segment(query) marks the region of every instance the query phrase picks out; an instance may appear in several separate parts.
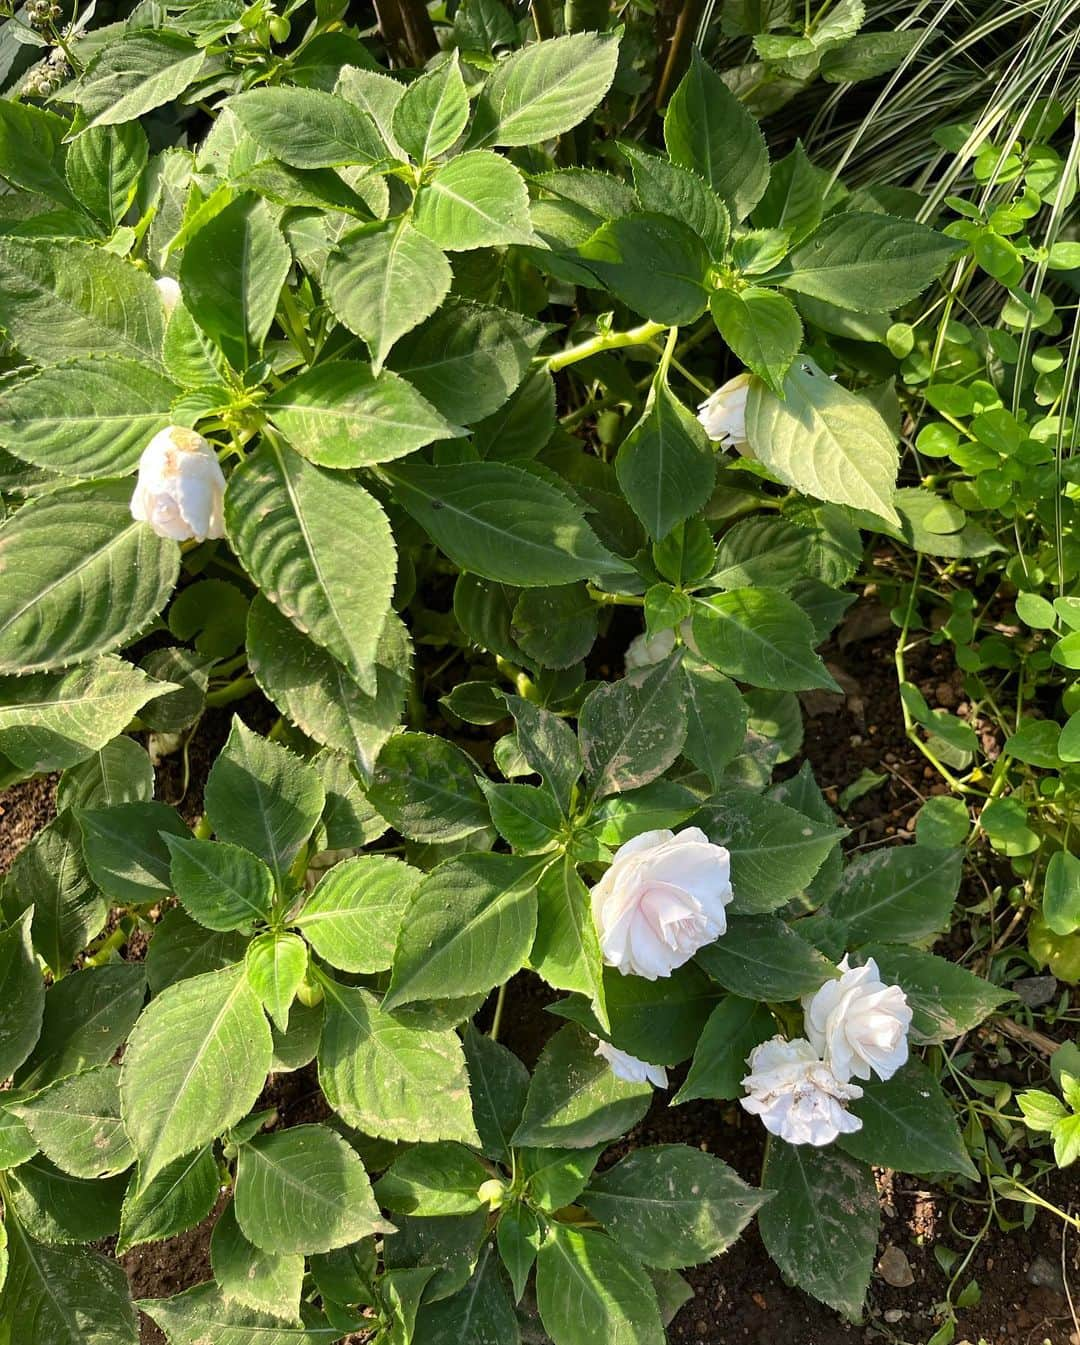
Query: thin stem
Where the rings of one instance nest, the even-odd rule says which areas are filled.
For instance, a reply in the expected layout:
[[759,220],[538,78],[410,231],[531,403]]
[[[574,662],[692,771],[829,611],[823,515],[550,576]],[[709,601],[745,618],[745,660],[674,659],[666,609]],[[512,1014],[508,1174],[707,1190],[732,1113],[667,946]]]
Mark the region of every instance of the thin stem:
[[555,35],[553,14],[550,0],[533,0],[530,9],[537,38],[543,40],[551,38]]
[[546,368],[553,373],[605,351],[649,343],[657,336],[668,329],[667,324],[649,321],[629,330],[618,332],[604,332],[554,355],[547,359]]
[[210,692],[205,698],[207,706],[221,706],[241,699],[257,690],[258,686],[254,678],[246,675],[237,678],[217,690]]
[[505,982],[499,988],[493,1020],[489,1035],[492,1041],[497,1041],[505,1001],[507,986]]

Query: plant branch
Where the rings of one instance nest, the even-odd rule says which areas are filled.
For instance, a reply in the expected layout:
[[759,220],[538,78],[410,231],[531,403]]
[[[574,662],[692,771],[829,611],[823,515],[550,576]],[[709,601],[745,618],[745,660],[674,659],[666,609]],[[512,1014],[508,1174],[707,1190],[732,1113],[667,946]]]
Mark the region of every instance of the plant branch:
[[549,371],[554,372],[608,350],[649,343],[658,335],[667,330],[667,324],[647,322],[637,327],[619,332],[604,332],[554,355],[547,359],[546,366]]
[[380,31],[388,47],[395,51],[402,63],[420,68],[440,50],[431,19],[423,0],[375,0],[375,8]]
[[705,0],[690,0],[681,6],[663,67],[657,81],[654,100],[657,110],[665,106],[671,94],[689,65],[694,38],[705,8]]

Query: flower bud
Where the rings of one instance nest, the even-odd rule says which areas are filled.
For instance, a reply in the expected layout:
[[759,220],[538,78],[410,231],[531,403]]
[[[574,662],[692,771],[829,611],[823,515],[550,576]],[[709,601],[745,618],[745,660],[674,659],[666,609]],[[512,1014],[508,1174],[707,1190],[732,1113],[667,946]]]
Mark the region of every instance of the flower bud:
[[698,418],[709,438],[741,453],[749,448],[746,432],[746,409],[751,374],[744,372],[729,380],[709,396],[698,408]]
[[495,1210],[501,1207],[504,1202],[506,1191],[505,1183],[496,1178],[492,1178],[481,1184],[477,1191],[477,1198],[491,1210]]
[[167,276],[163,276],[156,279],[154,283],[157,289],[167,318],[171,316],[182,297],[180,286],[174,278]]
[[132,515],[136,520],[148,523],[157,535],[177,541],[224,537],[223,504],[225,480],[212,448],[206,439],[191,429],[173,426],[156,434],[141,454],[137,482],[130,506]]

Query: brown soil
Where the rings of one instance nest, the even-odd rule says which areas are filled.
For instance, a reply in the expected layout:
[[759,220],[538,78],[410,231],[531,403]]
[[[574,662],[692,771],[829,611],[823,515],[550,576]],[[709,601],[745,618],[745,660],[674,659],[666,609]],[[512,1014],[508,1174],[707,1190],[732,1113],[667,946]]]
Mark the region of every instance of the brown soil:
[[[854,1327],[782,1280],[752,1226],[722,1258],[686,1273],[696,1295],[677,1316],[667,1334],[674,1345],[842,1345],[883,1340],[899,1345],[923,1345],[939,1326],[948,1280],[933,1251],[939,1245],[965,1256],[986,1215],[983,1205],[956,1199],[918,1179],[884,1173],[880,1175],[883,1221],[879,1255],[891,1246],[905,1253],[914,1279],[909,1288],[893,1288],[875,1273],[864,1323]],[[906,836],[925,797],[943,791],[931,768],[904,735],[892,664],[893,640],[873,607],[858,605],[824,654],[845,695],[804,695],[805,735],[803,750],[832,805],[865,768],[888,775],[888,780],[841,812],[852,849]],[[990,1228],[978,1242],[960,1287],[975,1279],[982,1293],[979,1303],[958,1310],[957,1345],[1080,1345],[1080,1326],[1072,1315],[1065,1288],[1080,1283],[1074,1233],[1063,1247],[1061,1221],[1040,1210],[1030,1230]],[[671,1109],[663,1095],[631,1138],[631,1143],[691,1142],[718,1154],[752,1183],[759,1179],[764,1133],[733,1103],[695,1102]],[[136,1248],[122,1259],[136,1297],[165,1297],[208,1278],[213,1215],[199,1227],[164,1243]],[[189,822],[199,816],[205,773],[227,735],[231,712],[208,714],[191,744],[186,791],[182,757],[168,757],[159,769],[157,797],[177,804]],[[531,1065],[558,1020],[542,1011],[555,996],[532,975],[523,972],[510,985],[501,1038]],[[19,784],[0,796],[0,872],[52,814],[55,779]],[[258,1105],[278,1109],[277,1126],[325,1118],[326,1106],[311,1068],[271,1080]],[[908,674],[930,702],[964,714],[962,683],[944,650],[924,644],[911,655]],[[1040,1185],[1040,1192],[1064,1209],[1080,1209],[1080,1179],[1067,1170]],[[977,1076],[1022,1081],[1016,1062],[1002,1068],[988,1038],[974,1043]],[[255,698],[239,707],[246,721],[265,731],[270,722],[265,701]],[[143,1317],[141,1345],[163,1345],[162,1333]],[[1002,1201],[1001,1214],[1018,1221],[1023,1207]]]

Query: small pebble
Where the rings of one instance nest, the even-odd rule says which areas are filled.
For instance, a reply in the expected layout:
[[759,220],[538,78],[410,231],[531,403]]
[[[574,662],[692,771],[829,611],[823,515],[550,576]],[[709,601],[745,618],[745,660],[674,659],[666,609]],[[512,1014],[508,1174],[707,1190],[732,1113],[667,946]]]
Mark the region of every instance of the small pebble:
[[1035,1008],[1048,1004],[1056,998],[1058,991],[1058,983],[1055,976],[1030,976],[1017,980],[1013,985],[1014,991],[1027,1007]]
[[1052,1289],[1060,1293],[1064,1293],[1064,1285],[1060,1266],[1051,1261],[1047,1257],[1039,1255],[1032,1262],[1028,1268],[1026,1274],[1027,1281],[1033,1285]]
[[878,1263],[877,1270],[882,1279],[894,1288],[907,1288],[914,1284],[914,1277],[907,1255],[898,1247],[891,1245],[886,1247]]
[[893,1308],[885,1311],[883,1315],[884,1321],[889,1324],[894,1324],[898,1323],[904,1318],[905,1314],[902,1309]]

